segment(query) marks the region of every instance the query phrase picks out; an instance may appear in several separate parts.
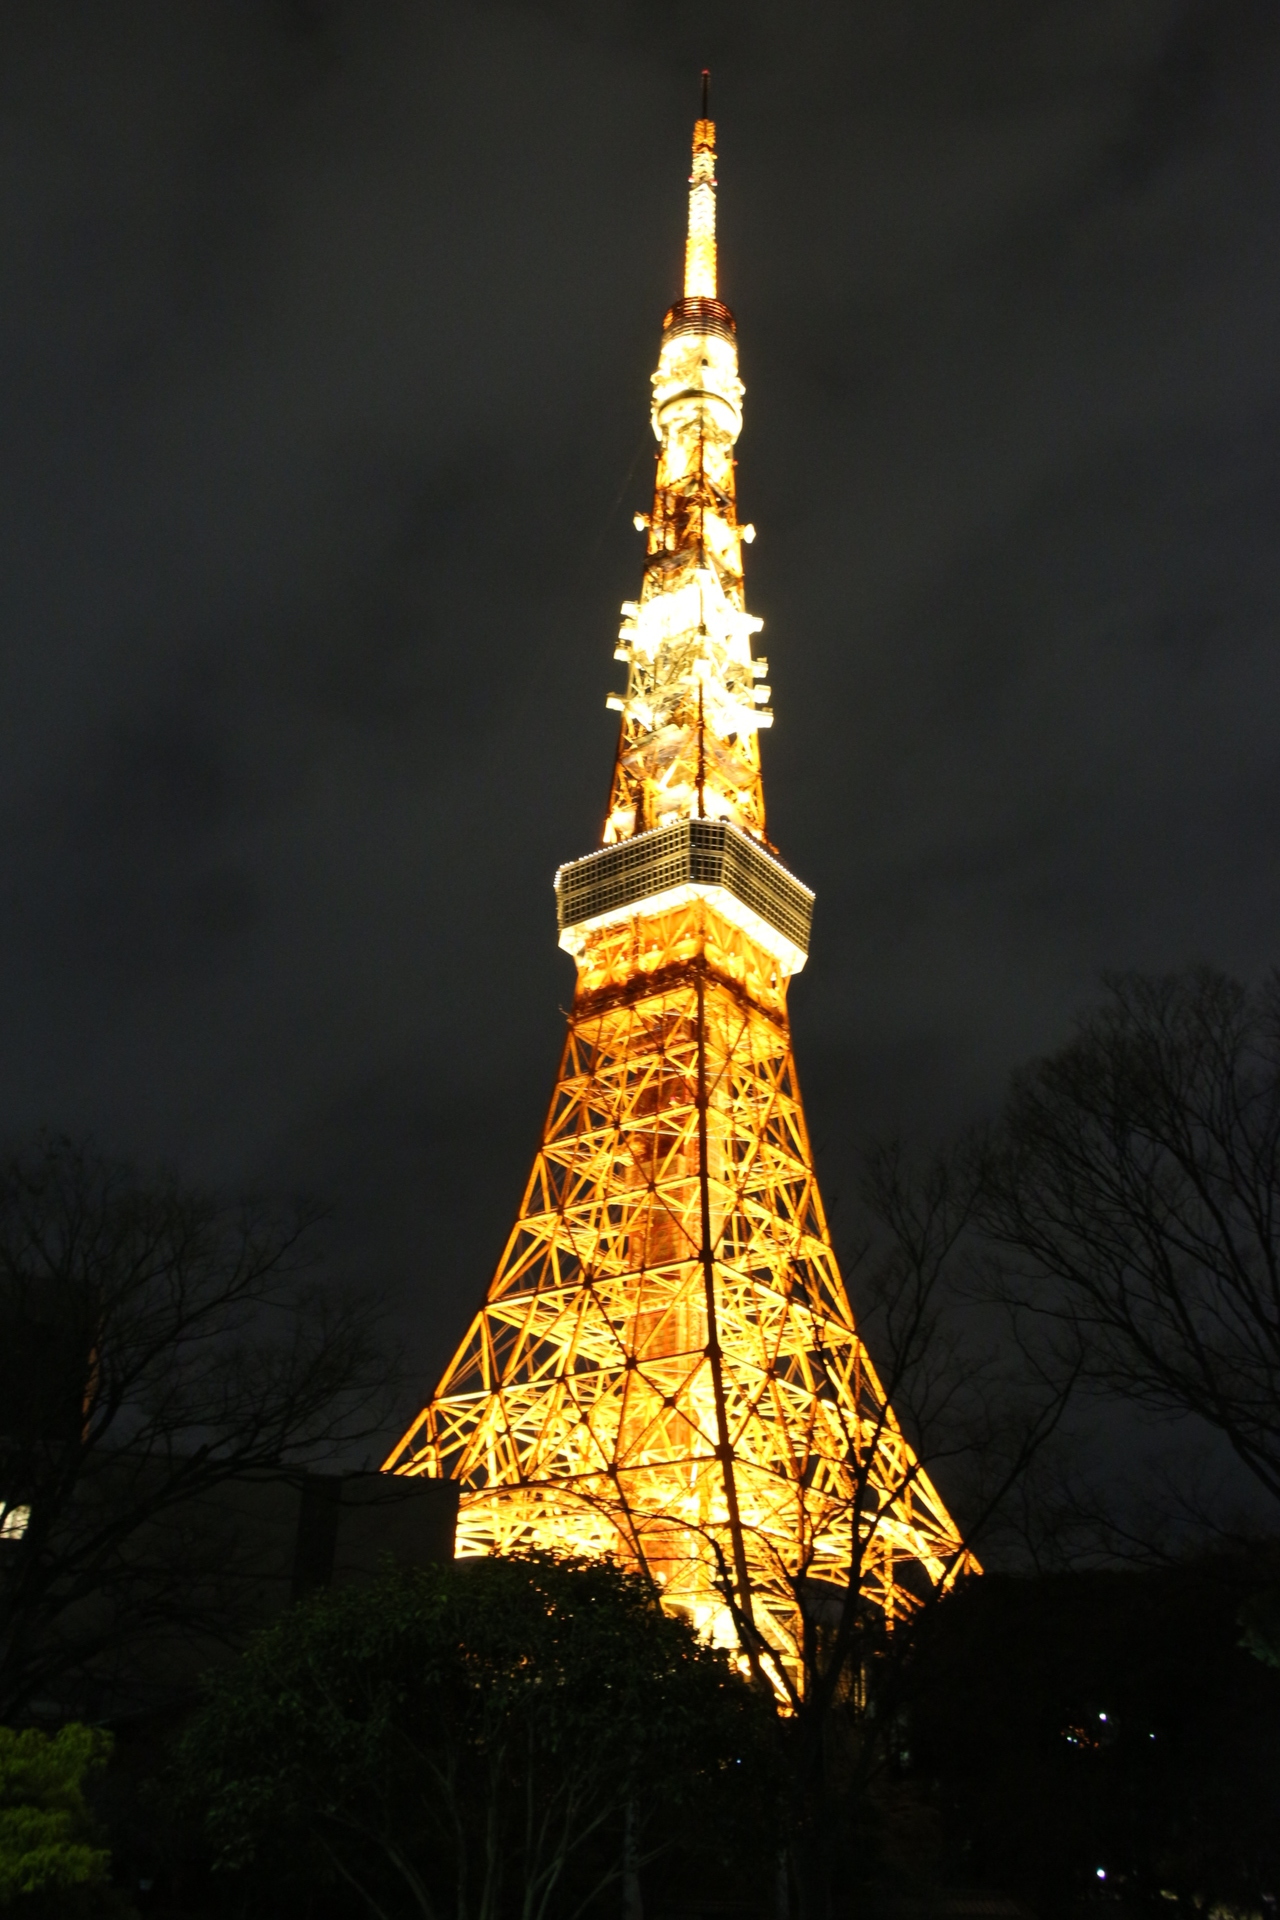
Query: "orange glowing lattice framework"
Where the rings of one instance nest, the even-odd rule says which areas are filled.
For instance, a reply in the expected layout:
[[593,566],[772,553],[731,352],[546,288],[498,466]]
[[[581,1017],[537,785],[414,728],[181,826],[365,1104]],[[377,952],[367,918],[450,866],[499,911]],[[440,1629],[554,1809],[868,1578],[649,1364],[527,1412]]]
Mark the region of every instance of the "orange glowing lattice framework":
[[[772,720],[744,600],[732,453],[742,423],[735,323],[715,291],[714,127],[704,114],[695,128],[685,295],[667,313],[653,406],[658,468],[641,599],[624,605],[617,654],[628,666],[616,765],[605,832],[613,893],[593,887],[599,855],[561,869],[561,942],[577,960],[577,986],[550,1110],[519,1212],[485,1300],[431,1399],[386,1466],[460,1481],[459,1552],[470,1554],[538,1545],[591,1554],[610,1552],[645,1568],[710,1635],[731,1644],[745,1619],[771,1657],[795,1671],[797,1590],[807,1580],[843,1589],[856,1557],[861,1590],[891,1621],[912,1605],[921,1580],[949,1580],[967,1559],[953,1522],[901,1433],[857,1333],[821,1206],[785,1013],[788,977],[804,964],[811,895],[782,868],[766,838],[757,731]],[[671,830],[684,821],[723,823],[715,862]]]

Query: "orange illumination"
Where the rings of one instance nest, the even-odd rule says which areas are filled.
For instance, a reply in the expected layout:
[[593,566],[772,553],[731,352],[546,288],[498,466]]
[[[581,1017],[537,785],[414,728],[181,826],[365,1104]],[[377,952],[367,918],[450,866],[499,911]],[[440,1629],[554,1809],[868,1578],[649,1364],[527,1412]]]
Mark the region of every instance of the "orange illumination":
[[695,123],[690,187],[684,292],[686,297],[716,298],[715,163],[715,125],[711,120],[701,119]]
[[779,862],[766,841],[758,732],[771,723],[765,661],[751,650],[761,623],[745,611],[733,451],[742,422],[735,321],[716,296],[714,126],[703,118],[695,128],[685,295],[668,313],[653,387],[658,463],[641,596],[623,606],[616,654],[628,667],[616,762],[601,854],[560,870],[562,939],[579,973],[560,1070],[526,1192],[486,1298],[432,1397],[386,1465],[462,1482],[459,1552],[482,1553],[532,1544],[619,1556],[652,1572],[665,1597],[726,1645],[735,1639],[729,1600],[750,1618],[774,1662],[795,1670],[797,1579],[847,1584],[856,1527],[862,1588],[891,1619],[912,1607],[905,1565],[944,1581],[965,1561],[954,1525],[896,1423],[856,1329],[823,1214],[785,1012],[788,979],[804,961],[812,896]]

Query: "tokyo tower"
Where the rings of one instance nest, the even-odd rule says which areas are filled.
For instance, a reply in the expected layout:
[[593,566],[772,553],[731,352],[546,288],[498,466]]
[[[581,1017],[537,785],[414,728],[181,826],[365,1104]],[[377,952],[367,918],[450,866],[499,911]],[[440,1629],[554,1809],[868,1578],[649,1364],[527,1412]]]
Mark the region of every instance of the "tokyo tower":
[[388,1471],[455,1478],[461,1485],[458,1552],[469,1555],[532,1546],[615,1556],[650,1572],[670,1604],[727,1645],[749,1630],[761,1652],[795,1670],[798,1583],[824,1582],[843,1593],[854,1561],[863,1591],[890,1619],[910,1608],[922,1582],[947,1579],[963,1556],[956,1528],[893,1417],[857,1331],[823,1214],[793,1057],[786,1006],[787,982],[806,962],[814,895],[784,865],[766,836],[758,734],[772,724],[766,660],[751,649],[762,623],[744,608],[742,546],[755,532],[736,518],[734,449],[743,423],[735,317],[717,295],[715,136],[705,97],[694,131],[683,295],[666,312],[651,405],[658,465],[640,593],[624,604],[615,657],[627,666],[616,761],[601,847],[560,867],[556,882],[560,944],[577,962],[576,990],[550,1109],[520,1208],[485,1299],[429,1402],[386,1463]]

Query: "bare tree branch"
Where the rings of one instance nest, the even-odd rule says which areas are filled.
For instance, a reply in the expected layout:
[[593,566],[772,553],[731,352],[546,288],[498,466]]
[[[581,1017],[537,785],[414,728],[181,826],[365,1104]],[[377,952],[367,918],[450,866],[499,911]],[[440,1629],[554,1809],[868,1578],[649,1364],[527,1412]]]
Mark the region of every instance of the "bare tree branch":
[[46,1135],[0,1158],[0,1503],[23,1521],[0,1540],[0,1715],[16,1713],[38,1692],[65,1686],[158,1624],[226,1630],[225,1593],[213,1580],[228,1545],[193,1520],[199,1504],[228,1481],[322,1460],[384,1427],[392,1384],[372,1302],[328,1290],[318,1273],[317,1216],[244,1202],[232,1206],[184,1188],[170,1175],[146,1180],[83,1143]]
[[1009,1297],[1056,1328],[1076,1347],[1089,1378],[1160,1416],[1190,1415],[1216,1429],[1261,1488],[1280,1501],[1280,979],[1274,977],[1256,994],[1215,972],[1204,969],[1160,980],[1129,974],[1108,980],[1106,1001],[1083,1019],[1072,1043],[1019,1075],[990,1152],[982,1211],[984,1229],[1007,1250]]

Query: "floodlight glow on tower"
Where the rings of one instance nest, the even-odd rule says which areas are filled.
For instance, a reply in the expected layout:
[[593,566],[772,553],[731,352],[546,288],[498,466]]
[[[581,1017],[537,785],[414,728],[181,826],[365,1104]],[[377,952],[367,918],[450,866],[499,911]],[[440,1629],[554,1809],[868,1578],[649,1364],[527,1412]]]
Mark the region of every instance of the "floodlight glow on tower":
[[560,944],[575,958],[577,982],[560,1071],[524,1198],[485,1299],[431,1398],[386,1466],[460,1481],[459,1552],[472,1554],[538,1546],[618,1557],[649,1572],[671,1604],[727,1645],[747,1634],[770,1661],[796,1674],[797,1581],[846,1586],[855,1557],[863,1590],[891,1621],[914,1606],[913,1587],[950,1578],[966,1560],[955,1526],[890,1410],[853,1318],[823,1213],[790,1042],[786,985],[807,959],[814,896],[767,841],[758,734],[772,723],[766,660],[752,649],[763,622],[746,611],[733,453],[743,422],[735,319],[717,289],[715,138],[705,95],[694,133],[683,295],[665,314],[651,413],[659,454],[640,595],[623,604],[615,656],[627,666],[627,688],[606,702],[622,716],[609,804],[598,849],[560,867],[556,881]]

